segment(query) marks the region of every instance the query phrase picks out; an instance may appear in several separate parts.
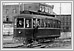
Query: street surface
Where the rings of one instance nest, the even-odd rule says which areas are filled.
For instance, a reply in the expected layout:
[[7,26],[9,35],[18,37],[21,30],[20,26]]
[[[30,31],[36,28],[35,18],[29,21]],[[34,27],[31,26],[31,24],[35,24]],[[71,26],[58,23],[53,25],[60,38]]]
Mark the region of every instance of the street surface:
[[[30,44],[27,46],[25,45],[21,42],[14,42],[13,40],[13,36],[3,36],[3,48],[71,48],[72,47],[71,42],[71,37],[67,35],[65,36],[66,35],[61,35],[61,37],[51,42],[52,41],[49,41],[42,43],[30,45]],[[67,33],[68,33],[68,32],[67,31]],[[63,38],[63,36],[64,36],[64,37]]]

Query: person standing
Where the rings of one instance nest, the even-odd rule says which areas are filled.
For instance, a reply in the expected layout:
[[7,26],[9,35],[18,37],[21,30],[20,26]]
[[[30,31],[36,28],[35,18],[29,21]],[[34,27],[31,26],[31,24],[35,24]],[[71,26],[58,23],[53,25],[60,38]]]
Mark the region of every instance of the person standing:
[[35,42],[36,38],[36,33],[38,33],[38,30],[39,26],[35,26],[35,28],[33,30],[33,39]]

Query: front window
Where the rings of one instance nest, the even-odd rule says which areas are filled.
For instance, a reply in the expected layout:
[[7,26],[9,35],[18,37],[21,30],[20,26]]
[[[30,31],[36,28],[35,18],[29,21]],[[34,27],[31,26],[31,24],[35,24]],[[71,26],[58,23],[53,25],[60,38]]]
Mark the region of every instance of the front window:
[[31,19],[25,19],[25,28],[31,28],[32,26],[31,27],[32,22],[31,24]]
[[17,18],[17,28],[24,28],[24,18]]

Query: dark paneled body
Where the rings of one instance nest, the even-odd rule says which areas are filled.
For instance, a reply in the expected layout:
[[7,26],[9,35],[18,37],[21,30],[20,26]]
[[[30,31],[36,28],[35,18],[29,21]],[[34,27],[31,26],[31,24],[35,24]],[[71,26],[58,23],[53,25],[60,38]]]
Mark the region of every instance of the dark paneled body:
[[[37,31],[35,34],[36,39],[41,38],[48,38],[55,37],[59,37],[60,35],[60,29],[53,29],[49,28],[51,29],[38,29],[38,33]],[[32,39],[33,37],[33,35],[34,29],[14,29],[14,34],[15,32],[14,37],[22,37]]]

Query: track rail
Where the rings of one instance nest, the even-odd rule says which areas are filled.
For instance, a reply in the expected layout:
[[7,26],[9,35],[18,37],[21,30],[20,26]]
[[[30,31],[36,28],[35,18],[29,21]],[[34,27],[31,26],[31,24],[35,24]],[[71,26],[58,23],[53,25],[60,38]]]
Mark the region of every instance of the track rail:
[[71,38],[65,38],[61,39],[59,38],[57,39],[56,39],[52,41],[49,40],[41,43],[35,41],[32,43],[28,44],[24,44],[16,46],[10,47],[2,47],[5,48],[55,48],[64,47],[62,48],[66,47],[71,46]]

